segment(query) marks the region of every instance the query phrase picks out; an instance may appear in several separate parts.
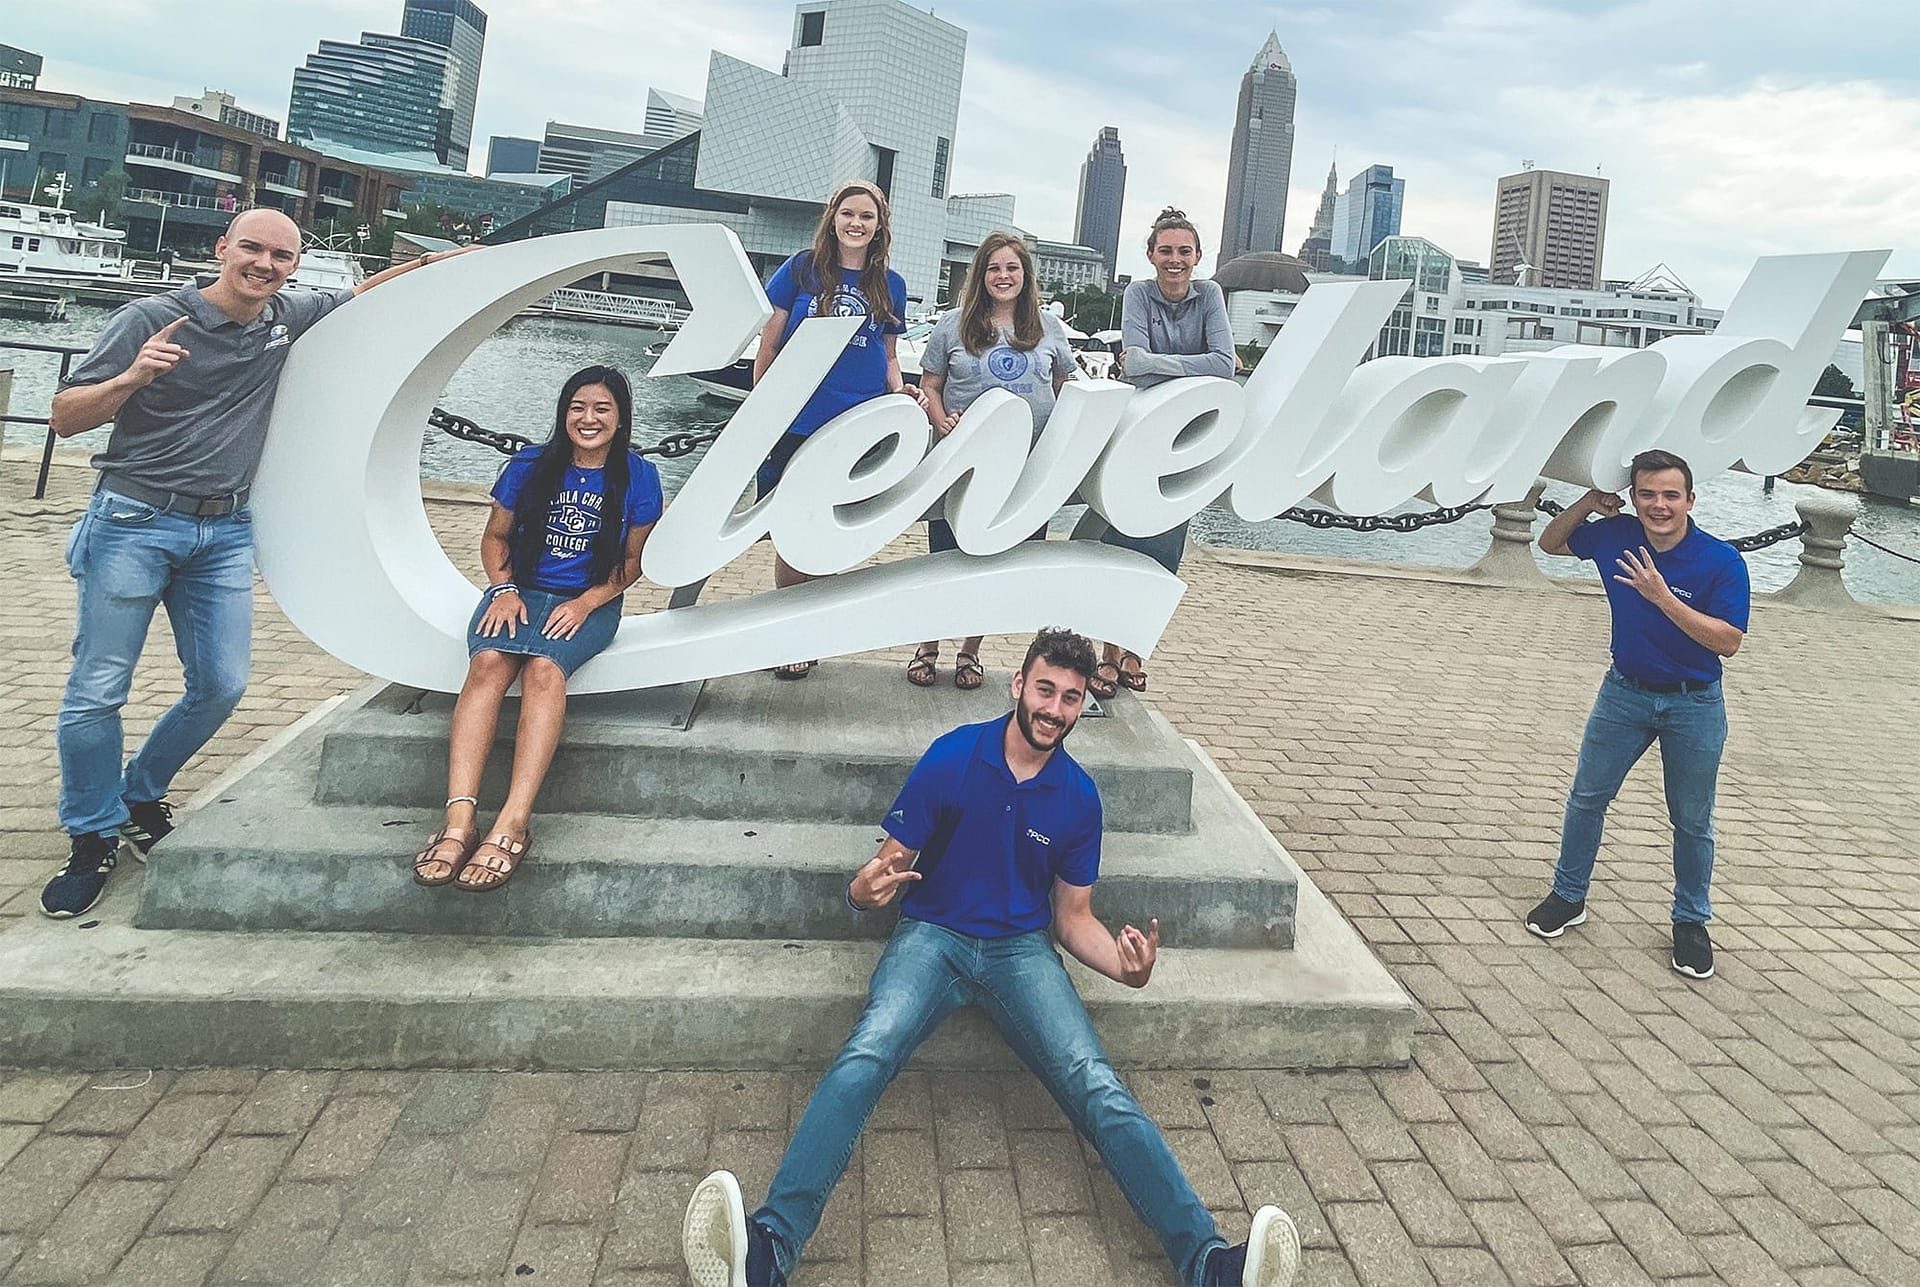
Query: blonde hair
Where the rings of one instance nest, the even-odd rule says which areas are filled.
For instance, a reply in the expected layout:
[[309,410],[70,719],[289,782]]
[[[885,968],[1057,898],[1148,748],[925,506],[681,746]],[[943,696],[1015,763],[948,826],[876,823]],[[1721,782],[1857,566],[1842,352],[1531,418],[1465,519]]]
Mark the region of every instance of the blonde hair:
[[961,294],[961,337],[966,350],[976,357],[994,346],[998,332],[991,320],[993,302],[984,285],[984,277],[991,258],[1004,249],[1013,249],[1022,266],[1022,289],[1013,306],[1013,348],[1030,350],[1038,346],[1044,335],[1039,305],[1035,263],[1028,247],[1019,235],[1005,231],[994,231],[986,237],[974,254]]
[[858,286],[867,301],[869,315],[882,323],[892,324],[901,321],[894,315],[888,279],[888,259],[891,241],[891,218],[890,205],[885,195],[877,186],[866,180],[852,180],[838,186],[827,200],[818,224],[802,283],[816,297],[838,283],[839,249],[835,226],[835,217],[840,206],[852,195],[866,195],[875,202],[878,212],[877,226],[863,268],[859,271]]

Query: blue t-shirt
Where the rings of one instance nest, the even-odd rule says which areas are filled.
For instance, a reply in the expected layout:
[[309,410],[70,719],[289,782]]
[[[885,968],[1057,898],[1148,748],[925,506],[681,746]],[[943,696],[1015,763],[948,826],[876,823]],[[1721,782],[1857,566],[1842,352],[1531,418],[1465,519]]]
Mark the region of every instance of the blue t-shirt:
[[[575,594],[590,588],[591,542],[600,529],[605,488],[604,468],[583,469],[569,464],[548,512],[545,544],[533,580],[535,588],[555,593]],[[663,514],[663,496],[658,469],[642,457],[629,452],[629,482],[622,519],[622,542],[633,529],[655,523]],[[492,496],[503,508],[514,510],[544,445],[525,447],[510,459],[493,487]]]
[[1046,929],[1051,922],[1050,894],[1055,878],[1075,886],[1092,886],[1098,874],[1103,811],[1094,782],[1063,749],[1056,749],[1037,776],[1017,784],[1003,754],[1010,714],[985,723],[962,726],[936,739],[915,766],[882,826],[900,844],[920,852],[916,867],[923,879],[909,885],[902,901],[902,915],[979,938],[1001,938]]
[[[854,406],[887,393],[887,367],[883,335],[904,333],[904,321],[882,323],[871,317],[855,334],[789,429],[792,434],[807,435]],[[808,292],[809,274],[802,270],[812,259],[811,251],[802,251],[783,263],[765,287],[769,302],[789,315],[780,343],[783,347],[803,320],[813,317],[870,315],[869,301],[859,287],[859,273],[835,266],[839,281],[830,284],[823,279],[819,296]],[[889,269],[887,277],[893,317],[903,320],[906,309],[905,279]]]
[[1616,561],[1629,549],[1651,551],[1655,567],[1680,600],[1694,609],[1746,631],[1750,614],[1750,582],[1744,558],[1731,544],[1708,535],[1692,522],[1680,543],[1664,553],[1654,549],[1636,515],[1620,514],[1583,524],[1569,535],[1567,544],[1572,553],[1597,565],[1612,609],[1611,649],[1616,667],[1628,677],[1650,683],[1719,680],[1723,671],[1721,658],[1690,637],[1631,586],[1612,579],[1622,572]]

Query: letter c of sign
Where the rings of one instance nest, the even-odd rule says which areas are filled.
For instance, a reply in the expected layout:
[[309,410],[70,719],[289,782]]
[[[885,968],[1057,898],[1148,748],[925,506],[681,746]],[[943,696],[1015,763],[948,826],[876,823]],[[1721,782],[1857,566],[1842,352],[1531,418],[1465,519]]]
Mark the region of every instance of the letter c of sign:
[[[514,314],[551,291],[603,270],[622,271],[644,256],[668,256],[688,295],[693,313],[652,368],[652,375],[682,374],[730,364],[772,311],[734,233],[715,225],[657,225],[583,231],[498,246],[398,277],[326,317],[294,346],[282,376],[268,440],[254,488],[256,553],[263,578],[291,622],[319,646],[348,664],[389,681],[444,692],[458,691],[466,674],[465,629],[479,590],[449,561],[430,526],[419,484],[419,455],[430,411],[462,361]],[[984,560],[956,552],[888,563],[777,592],[625,618],[613,644],[574,675],[572,692],[622,691],[744,672],[780,663],[975,633],[1013,633],[1056,621],[1147,653],[1157,641],[1185,587],[1142,556],[1106,546],[1031,543]]]

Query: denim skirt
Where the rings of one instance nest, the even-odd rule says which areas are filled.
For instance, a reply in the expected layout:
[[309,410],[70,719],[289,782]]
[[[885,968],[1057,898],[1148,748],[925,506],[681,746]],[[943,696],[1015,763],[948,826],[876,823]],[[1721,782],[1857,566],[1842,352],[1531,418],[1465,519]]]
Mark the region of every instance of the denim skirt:
[[485,650],[513,655],[545,657],[557,664],[569,678],[579,666],[606,648],[615,636],[621,614],[622,597],[617,597],[592,612],[571,639],[546,637],[540,630],[553,610],[576,595],[551,593],[527,586],[519,592],[526,610],[527,622],[516,625],[512,638],[504,631],[491,637],[478,633],[489,602],[483,595],[470,620],[467,638],[469,658]]

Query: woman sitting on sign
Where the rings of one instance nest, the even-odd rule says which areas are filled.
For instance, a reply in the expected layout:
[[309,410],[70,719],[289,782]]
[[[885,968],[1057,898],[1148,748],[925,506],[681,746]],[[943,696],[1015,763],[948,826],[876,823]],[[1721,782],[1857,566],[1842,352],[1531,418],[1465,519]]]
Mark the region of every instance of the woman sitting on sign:
[[[1146,244],[1155,280],[1130,282],[1123,297],[1122,322],[1123,347],[1115,371],[1135,387],[1146,388],[1183,376],[1233,376],[1235,355],[1223,292],[1212,280],[1194,280],[1192,275],[1202,255],[1198,233],[1182,211],[1167,206],[1155,221]],[[1097,697],[1112,698],[1120,685],[1137,692],[1147,690],[1147,676],[1139,656],[1107,642],[1100,668],[1088,687]],[[1128,536],[1110,528],[1102,538],[1104,543],[1144,553],[1176,574],[1184,551],[1188,524],[1184,522],[1164,533],[1145,537]]]
[[[985,238],[973,257],[962,291],[959,308],[945,314],[934,328],[923,355],[921,387],[928,416],[936,436],[943,437],[956,427],[967,407],[989,389],[1005,389],[1024,399],[1030,408],[1036,440],[1052,412],[1058,391],[1075,373],[1075,358],[1060,319],[1041,310],[1032,255],[1019,235],[997,230]],[[978,659],[982,636],[967,637],[955,657],[954,685],[969,690],[981,687],[985,675]],[[922,687],[934,685],[941,641],[922,642],[906,669],[909,682]],[[935,553],[957,548],[953,530],[944,518],[928,519],[928,548]],[[1028,539],[1045,540],[1044,526]]]
[[[822,425],[863,402],[888,393],[907,393],[919,399],[918,390],[904,384],[896,349],[897,336],[905,330],[906,288],[903,277],[889,269],[890,211],[886,196],[872,182],[854,181],[842,185],[828,198],[811,247],[786,260],[767,284],[766,293],[775,310],[762,332],[752,375],[756,386],[801,322],[809,317],[860,316],[867,318],[758,471],[757,494],[764,496],[778,483],[795,451]],[[813,578],[788,565],[775,553],[775,585],[784,588]],[[801,661],[776,668],[779,679],[804,679],[817,662]]]
[[[608,646],[619,624],[623,592],[639,578],[643,547],[664,506],[658,470],[630,449],[633,403],[627,379],[614,368],[594,365],[572,375],[560,391],[553,430],[547,443],[522,449],[507,463],[493,489],[493,506],[480,541],[488,584],[468,626],[469,671],[453,712],[445,822],[413,858],[415,883],[483,893],[502,888],[531,849],[531,810],[559,740],[565,714],[567,680],[579,666]],[[476,826],[477,797],[503,699],[517,678],[521,696],[508,796],[483,844]]]

